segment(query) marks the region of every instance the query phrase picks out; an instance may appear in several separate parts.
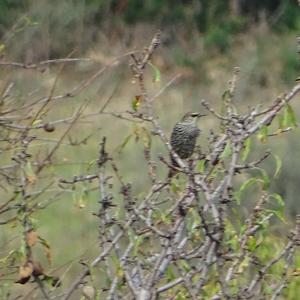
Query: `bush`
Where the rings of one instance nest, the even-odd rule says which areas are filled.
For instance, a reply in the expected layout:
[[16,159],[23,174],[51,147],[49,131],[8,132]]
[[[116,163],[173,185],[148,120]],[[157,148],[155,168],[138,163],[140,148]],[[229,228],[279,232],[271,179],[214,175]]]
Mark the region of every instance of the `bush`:
[[[257,106],[249,108],[247,112],[241,112],[233,100],[240,69],[235,68],[233,76],[223,95],[220,109],[214,108],[204,100],[199,103],[216,121],[208,139],[207,152],[196,148],[193,156],[183,161],[172,148],[154,112],[154,100],[165,90],[165,86],[152,96],[148,92],[145,69],[150,65],[156,82],[160,80],[160,72],[150,61],[161,40],[158,32],[145,51],[123,55],[132,59],[131,68],[138,87],[130,110],[107,112],[106,108],[111,98],[107,99],[101,107],[89,114],[85,113],[89,100],[81,102],[73,115],[67,118],[60,118],[62,101],[79,96],[109,68],[115,66],[122,58],[115,59],[68,91],[55,93],[63,67],[59,69],[48,94],[37,100],[31,100],[31,94],[22,102],[12,93],[13,85],[8,85],[2,95],[0,123],[1,127],[3,159],[11,159],[12,163],[1,167],[1,181],[3,188],[3,201],[0,208],[2,230],[16,230],[13,243],[6,234],[0,262],[3,276],[15,276],[17,281],[0,287],[1,295],[24,295],[27,286],[31,286],[30,294],[34,297],[69,299],[75,297],[110,299],[123,298],[148,299],[163,298],[186,299],[190,298],[215,299],[275,299],[281,296],[296,300],[299,293],[299,285],[297,279],[299,264],[296,254],[300,244],[300,216],[297,216],[292,231],[286,227],[284,213],[284,198],[270,191],[271,178],[261,164],[270,157],[271,153],[267,151],[259,157],[256,140],[263,145],[269,142],[269,136],[275,138],[294,129],[296,125],[296,117],[290,103],[300,91],[299,82],[287,93],[279,95],[271,104],[264,108]],[[51,261],[53,255],[51,246],[34,219],[39,211],[48,211],[51,204],[65,193],[72,195],[82,209],[86,204],[85,200],[92,191],[96,191],[97,209],[94,213],[99,225],[91,228],[98,236],[98,250],[91,261],[84,261],[87,253],[72,260],[71,265],[77,265],[77,270],[67,286],[64,280],[67,271],[59,269],[54,275],[45,268],[46,260]],[[120,167],[114,152],[110,151],[110,136],[102,136],[98,150],[94,150],[84,173],[72,174],[69,170],[69,161],[58,155],[64,167],[64,176],[59,176],[54,157],[63,148],[67,135],[69,142],[68,146],[79,147],[87,142],[89,136],[78,140],[69,136],[72,131],[82,132],[79,122],[97,115],[107,123],[107,116],[112,117],[115,126],[123,120],[134,123],[133,132],[123,140],[119,150],[124,150],[134,140],[131,153],[134,160],[131,167],[137,174],[137,182],[129,183],[126,174]],[[7,65],[38,71],[47,64],[72,63],[83,60],[67,58],[38,64],[26,65],[12,63]],[[153,148],[154,142],[163,145],[173,160],[161,156],[157,161],[157,153]],[[55,133],[59,125],[63,126],[56,139],[44,139],[38,134],[41,130],[47,135]],[[79,218],[75,220],[67,219],[65,228],[61,228],[66,236],[70,234],[70,224],[81,223]],[[281,170],[281,160],[275,156],[275,178]],[[159,169],[173,172],[174,176],[161,179]],[[143,156],[146,170],[135,160],[140,151]],[[280,235],[271,225],[277,218],[280,226]],[[137,189],[139,178],[146,178],[141,192]],[[46,226],[55,226],[55,216],[51,215],[52,223]],[[81,241],[82,236],[78,235],[72,242]],[[46,140],[46,148],[37,143]],[[89,153],[85,151],[83,156],[88,157]],[[50,108],[54,111],[51,119]],[[58,252],[64,262],[65,257]],[[55,101],[60,101],[59,107]]]

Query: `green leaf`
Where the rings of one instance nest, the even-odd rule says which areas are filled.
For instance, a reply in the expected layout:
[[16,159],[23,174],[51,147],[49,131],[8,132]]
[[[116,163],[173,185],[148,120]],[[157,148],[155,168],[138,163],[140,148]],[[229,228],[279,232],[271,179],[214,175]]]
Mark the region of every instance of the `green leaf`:
[[240,202],[242,193],[251,186],[257,183],[261,186],[263,190],[267,190],[269,188],[270,184],[270,180],[268,175],[265,170],[261,169],[259,169],[259,170],[261,174],[261,178],[255,177],[253,177],[244,182],[240,187],[240,188],[235,194],[236,199],[239,204]]
[[223,94],[222,93],[222,98],[223,102],[227,101],[228,98],[229,100],[230,96],[230,91],[229,90],[225,90]]
[[247,242],[247,247],[250,252],[254,252],[257,246],[256,240],[254,236],[250,236]]
[[112,280],[114,280],[107,274],[110,274],[109,270],[108,272],[108,267],[104,265],[103,266],[100,270],[101,274],[101,277],[104,282],[106,286],[110,286],[112,284]]
[[130,242],[134,244],[135,240],[135,234],[132,229],[128,229],[127,232]]
[[166,270],[166,278],[170,281],[176,279],[177,277],[172,266],[170,265],[169,265]]
[[202,160],[198,161],[196,169],[201,173],[204,173],[205,169],[205,166],[206,162],[203,158]]
[[261,180],[260,179],[256,177],[253,177],[247,180],[241,185],[239,189],[235,195],[238,202],[239,204],[240,202],[241,196],[243,192],[251,186],[255,184],[260,182],[261,184]]
[[129,134],[124,140],[120,146],[116,148],[118,148],[118,153],[120,154],[127,144],[128,144],[132,137],[132,134]]
[[275,209],[269,210],[268,211],[274,214],[280,220],[285,223],[286,223],[285,218],[285,214],[284,216],[285,210],[285,204],[283,199],[280,194],[274,193],[269,196],[274,199],[275,199],[278,205],[279,206]]
[[34,172],[32,165],[30,161],[27,161],[27,162],[24,169],[26,178],[29,183],[32,184],[36,182],[37,178]]
[[131,105],[133,110],[136,112],[140,106],[142,100],[142,96],[140,95],[136,95],[134,99],[132,101]]
[[263,190],[267,190],[270,186],[270,179],[267,173],[264,169],[260,169],[259,167],[259,171],[261,172],[263,183]]
[[152,137],[150,133],[147,128],[143,127],[142,128],[142,134],[144,147],[149,149],[150,147],[151,149],[152,141]]
[[14,249],[9,252],[7,256],[3,257],[0,259],[0,263],[3,264],[8,263],[6,262],[11,261],[10,265],[11,264],[16,262],[18,263],[21,262],[24,258],[25,257],[25,253],[21,252],[20,250]]
[[236,252],[237,251],[240,249],[240,244],[237,234],[233,234],[230,238],[230,239],[227,240],[227,242],[233,250],[234,251]]
[[269,196],[273,198],[277,201],[277,203],[280,205],[278,206],[284,207],[285,205],[283,198],[281,197],[282,196],[276,193],[274,193]]
[[144,237],[142,235],[140,236],[135,236],[134,242],[134,246],[133,255],[136,256],[137,256],[139,250],[141,245],[142,245],[144,241]]
[[153,82],[156,83],[161,81],[161,75],[160,71],[155,65],[150,62],[147,63],[151,66],[151,67],[153,70],[154,74],[153,78]]
[[294,128],[297,127],[297,121],[295,113],[291,106],[288,103],[287,107],[290,118],[291,124],[291,126],[292,124]]
[[284,118],[283,114],[279,114],[278,117],[278,123],[279,129],[284,129],[285,128],[284,123]]
[[171,191],[176,194],[182,191],[182,188],[179,181],[175,178],[173,178],[170,185]]
[[189,272],[191,269],[190,265],[184,260],[180,260],[179,263],[180,267],[186,272]]
[[95,159],[90,161],[89,161],[87,166],[87,170],[89,170],[93,167],[97,165],[97,161],[99,161]]
[[277,178],[280,173],[282,166],[282,161],[277,155],[273,154],[274,158],[275,158],[276,166],[275,172],[273,176],[275,178]]
[[21,245],[19,249],[19,254],[20,252],[21,257],[26,257],[26,247],[25,242],[23,239],[21,242]]
[[171,214],[168,214],[161,212],[161,219],[163,222],[164,223],[169,225],[172,224],[172,219],[170,215]]
[[82,209],[86,208],[86,206],[88,202],[89,190],[85,188],[83,188],[83,190],[82,188],[78,194],[77,203],[78,208]]
[[251,144],[252,144],[251,142],[251,138],[249,138],[245,140],[244,144],[244,148],[242,154],[242,160],[245,161],[247,159],[250,152]]
[[43,281],[47,283],[45,284],[47,284],[53,287],[56,286],[60,286],[59,278],[54,276],[43,274]]
[[232,150],[231,143],[230,141],[227,141],[226,145],[221,155],[220,156],[221,159],[223,160],[228,157],[232,154]]
[[183,291],[179,291],[176,295],[174,299],[175,300],[187,300],[188,298],[188,296]]
[[262,126],[257,135],[258,140],[262,143],[266,143],[268,135],[268,127],[264,125],[265,126]]
[[193,208],[190,210],[192,215],[193,220],[192,225],[192,229],[191,227],[192,231],[194,231],[196,227],[197,229],[200,224],[201,224],[201,220],[199,215],[196,209]]
[[265,211],[269,213],[271,213],[275,215],[278,219],[284,223],[286,222],[282,211],[278,210],[276,210],[266,209]]
[[286,104],[284,110],[284,117],[283,121],[284,127],[293,127],[293,128],[297,127],[297,123],[295,114],[292,108],[289,104]]
[[247,269],[250,263],[250,259],[249,256],[245,256],[243,259],[243,260],[239,265],[237,272],[239,273],[243,273],[245,270],[246,269]]

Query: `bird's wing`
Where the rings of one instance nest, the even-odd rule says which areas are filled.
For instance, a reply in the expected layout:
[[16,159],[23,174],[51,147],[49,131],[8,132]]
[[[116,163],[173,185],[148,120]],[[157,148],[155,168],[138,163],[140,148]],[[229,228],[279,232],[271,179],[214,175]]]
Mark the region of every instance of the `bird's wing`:
[[175,152],[179,152],[177,151],[180,150],[181,146],[186,143],[186,135],[184,134],[182,126],[176,124],[172,132],[170,142],[172,147]]

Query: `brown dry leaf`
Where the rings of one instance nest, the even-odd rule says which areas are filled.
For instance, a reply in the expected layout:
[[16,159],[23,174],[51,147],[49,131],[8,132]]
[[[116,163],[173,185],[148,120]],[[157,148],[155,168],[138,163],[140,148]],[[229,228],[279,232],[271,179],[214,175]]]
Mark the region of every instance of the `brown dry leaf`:
[[33,263],[32,262],[28,262],[24,263],[21,267],[20,265],[19,272],[20,277],[24,278],[25,277],[31,276],[31,275],[33,271]]
[[29,247],[33,247],[36,243],[38,238],[38,236],[37,232],[33,230],[29,230],[26,235],[26,240]]
[[44,271],[42,265],[38,262],[33,262],[33,275],[35,276],[39,276],[44,274]]
[[47,258],[48,261],[51,266],[52,260],[52,258],[50,245],[47,240],[46,240],[40,236],[38,236],[39,241],[43,247],[43,249]]
[[141,104],[142,100],[142,95],[136,95],[134,99],[131,104],[132,104],[132,109],[136,112]]
[[291,272],[292,277],[293,276],[300,276],[300,268],[297,268],[295,269]]
[[32,165],[30,161],[28,161],[26,165],[24,170],[25,172],[26,178],[29,184],[33,185],[37,180],[37,177],[33,169]]
[[33,184],[37,181],[37,177],[34,175],[28,175],[27,178],[29,184]]
[[28,282],[30,278],[30,275],[29,277],[21,278],[20,278],[16,281],[15,282],[15,283],[24,284]]

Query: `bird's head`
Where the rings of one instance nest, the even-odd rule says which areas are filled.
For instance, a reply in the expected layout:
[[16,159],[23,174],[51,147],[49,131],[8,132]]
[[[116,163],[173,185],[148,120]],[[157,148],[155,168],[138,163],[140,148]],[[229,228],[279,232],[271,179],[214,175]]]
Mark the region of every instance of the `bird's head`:
[[197,119],[201,117],[205,116],[207,115],[202,113],[196,112],[189,112],[187,113],[183,116],[181,120],[182,122],[191,123],[196,123]]

